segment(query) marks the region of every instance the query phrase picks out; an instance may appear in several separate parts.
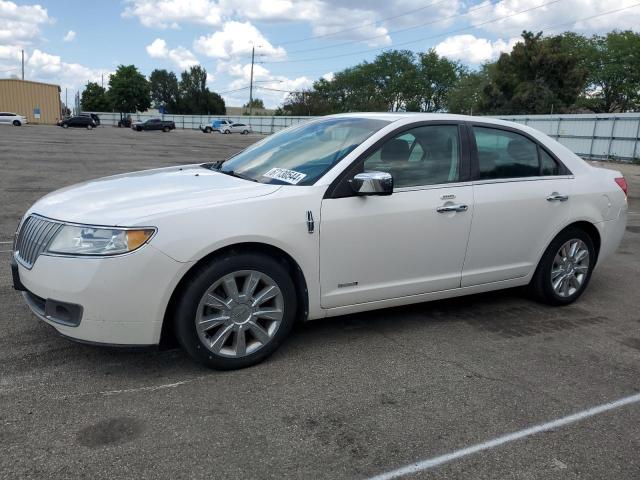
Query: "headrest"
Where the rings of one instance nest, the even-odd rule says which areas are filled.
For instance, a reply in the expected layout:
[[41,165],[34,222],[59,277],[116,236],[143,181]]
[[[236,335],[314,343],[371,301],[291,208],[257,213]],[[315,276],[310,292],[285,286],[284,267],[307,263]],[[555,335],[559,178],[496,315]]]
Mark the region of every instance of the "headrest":
[[384,144],[381,150],[381,161],[385,162],[404,161],[408,161],[409,155],[409,151],[410,147],[407,141],[400,139],[392,139]]
[[507,149],[509,155],[512,159],[517,161],[521,163],[530,163],[531,157],[533,151],[532,149],[533,145],[529,142],[523,139],[513,139],[509,141]]

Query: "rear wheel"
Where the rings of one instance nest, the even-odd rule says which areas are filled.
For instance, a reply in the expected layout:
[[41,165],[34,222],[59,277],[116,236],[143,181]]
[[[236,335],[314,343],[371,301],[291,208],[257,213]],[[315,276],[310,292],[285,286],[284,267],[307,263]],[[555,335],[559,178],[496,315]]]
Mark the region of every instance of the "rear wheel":
[[285,266],[277,260],[260,254],[240,253],[217,258],[199,268],[186,283],[176,307],[175,330],[178,341],[195,360],[211,368],[227,370],[247,367],[258,363],[274,352],[288,335],[295,321],[297,302],[293,283]]
[[247,130],[243,130],[242,133],[244,135],[248,134],[250,132]]
[[93,128],[94,127],[90,124],[89,124],[86,126],[87,130],[92,130]]
[[66,123],[63,123],[62,125],[63,129],[64,127],[65,129],[69,127],[70,126]]
[[593,240],[584,230],[572,227],[561,232],[551,243],[545,252],[537,268],[529,287],[534,296],[542,302],[552,305],[567,305],[578,299],[587,287],[595,264],[596,256]]
[[142,128],[140,127],[136,127],[136,131],[139,132],[143,131],[142,130]]
[[163,127],[163,132],[169,132],[170,130],[171,129],[167,126]]
[[21,122],[18,120],[14,120],[13,122],[13,126],[21,126]]
[[212,128],[210,127],[206,127],[205,130],[206,133],[212,133]]

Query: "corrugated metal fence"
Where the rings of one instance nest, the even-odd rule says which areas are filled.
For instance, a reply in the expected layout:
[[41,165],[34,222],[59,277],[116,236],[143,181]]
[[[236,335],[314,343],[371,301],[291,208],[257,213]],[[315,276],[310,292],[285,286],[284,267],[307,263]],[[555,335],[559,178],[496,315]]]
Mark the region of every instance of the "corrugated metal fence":
[[557,115],[514,116],[500,118],[524,124],[541,131],[555,139],[577,154],[585,158],[600,159],[611,159],[627,161],[640,160],[640,113],[629,113],[627,114],[591,114]]
[[[178,115],[166,114],[162,115],[142,113],[140,114],[131,114],[133,121],[142,121],[153,118],[161,118],[168,121],[174,121],[178,129],[198,129],[201,124],[210,125],[213,119],[227,119],[232,121],[251,125],[253,131],[257,133],[267,134],[271,134],[287,127],[315,118],[316,117],[258,116],[218,116],[196,115]],[[117,126],[121,114],[108,112],[91,112],[98,114],[102,125],[110,125]]]
[[[524,124],[541,131],[557,140],[582,157],[597,159],[612,159],[626,161],[640,160],[640,113],[630,113],[626,114],[590,114],[556,115],[504,116],[498,118]],[[200,124],[210,124],[212,120],[225,118],[237,122],[249,124],[255,133],[271,134],[281,129],[313,119],[314,117],[258,116],[224,116],[170,115],[166,114],[160,116],[166,120],[173,120],[178,128],[189,129],[198,129]],[[97,112],[103,125],[116,125],[121,116],[117,113],[103,113]],[[143,120],[159,117],[152,114],[132,114],[133,120]]]

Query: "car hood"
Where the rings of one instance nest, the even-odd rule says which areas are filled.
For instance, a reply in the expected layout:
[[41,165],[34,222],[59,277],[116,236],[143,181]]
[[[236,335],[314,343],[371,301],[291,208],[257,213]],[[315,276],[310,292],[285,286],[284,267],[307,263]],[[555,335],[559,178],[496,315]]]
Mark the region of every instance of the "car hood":
[[198,165],[180,166],[123,174],[89,181],[61,189],[48,194],[33,205],[27,213],[35,213],[50,218],[64,221],[100,225],[136,226],[146,218],[178,211],[207,207],[267,195],[278,190],[280,186],[257,183],[237,178],[204,168]]

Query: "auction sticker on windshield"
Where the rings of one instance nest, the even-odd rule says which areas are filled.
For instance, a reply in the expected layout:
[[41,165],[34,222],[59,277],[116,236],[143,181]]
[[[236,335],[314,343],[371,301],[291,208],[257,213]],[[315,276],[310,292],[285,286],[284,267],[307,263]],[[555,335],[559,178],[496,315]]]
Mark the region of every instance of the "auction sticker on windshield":
[[282,181],[293,185],[297,184],[305,178],[306,174],[298,172],[291,170],[280,168],[273,168],[267,172],[262,176]]

